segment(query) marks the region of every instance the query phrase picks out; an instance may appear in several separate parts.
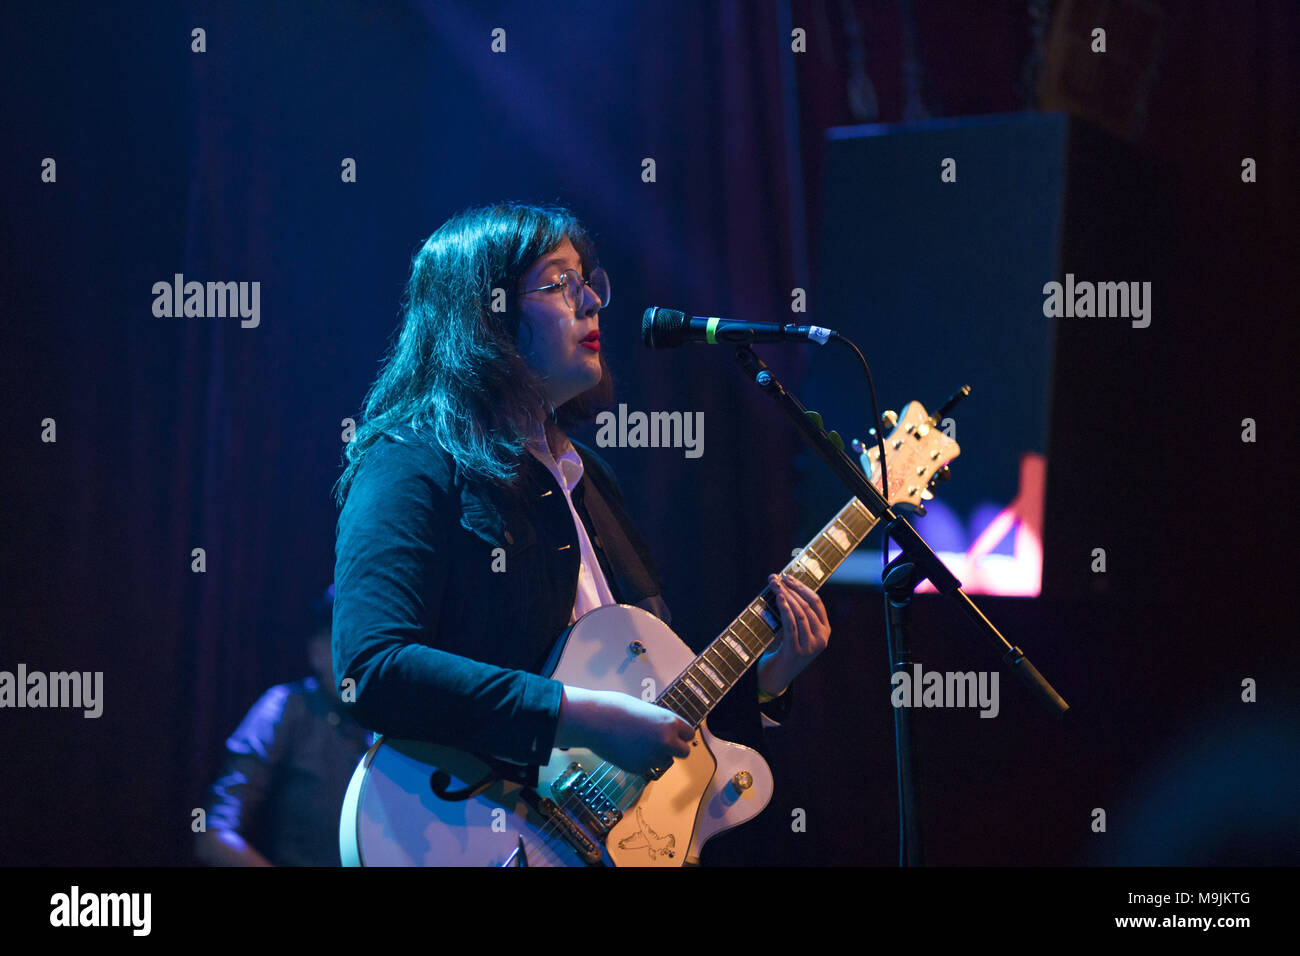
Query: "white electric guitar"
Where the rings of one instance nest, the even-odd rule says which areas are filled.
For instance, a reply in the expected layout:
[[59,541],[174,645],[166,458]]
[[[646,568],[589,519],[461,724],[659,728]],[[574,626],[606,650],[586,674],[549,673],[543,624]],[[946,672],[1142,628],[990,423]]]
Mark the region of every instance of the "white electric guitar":
[[[626,604],[602,607],[585,614],[562,634],[544,674],[567,685],[643,696],[647,688],[661,689],[654,700],[697,728],[689,755],[648,778],[625,772],[585,749],[554,750],[535,790],[497,777],[488,763],[471,754],[431,743],[380,738],[362,758],[347,791],[340,824],[341,858],[348,866],[556,866],[599,865],[671,867],[698,862],[701,848],[712,836],[751,820],[769,803],[774,781],[766,761],[752,749],[715,738],[708,730],[706,716],[779,636],[781,620],[767,588],[698,657],[657,616]],[[931,483],[961,451],[917,402],[912,402],[886,440],[890,503],[921,511]],[[815,591],[871,531],[877,520],[854,497],[784,569]],[[868,476],[880,491],[877,447],[873,444],[860,458]]]

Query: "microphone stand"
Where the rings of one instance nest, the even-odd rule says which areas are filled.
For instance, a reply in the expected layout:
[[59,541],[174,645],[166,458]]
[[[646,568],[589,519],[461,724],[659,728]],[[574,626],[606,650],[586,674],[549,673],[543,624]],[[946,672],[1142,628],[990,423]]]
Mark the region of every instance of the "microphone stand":
[[[789,393],[748,345],[736,346],[737,361],[803,435],[805,439],[900,547],[903,553],[886,566],[884,577],[887,611],[887,635],[891,665],[897,669],[910,661],[908,626],[911,596],[917,583],[928,578],[940,593],[955,601],[992,645],[1004,665],[1028,687],[1031,694],[1058,718],[1068,711],[1068,705],[1018,647],[1011,645],[965,593],[958,580],[906,520],[897,515],[860,469],[830,437],[797,398]],[[899,777],[901,852],[902,865],[912,866],[921,864],[919,824],[915,808],[914,749],[908,707],[895,707],[896,755]]]
[[[911,731],[910,706],[894,706],[896,759],[900,816],[900,865],[911,867],[923,865],[922,847],[916,810],[915,748]],[[911,600],[918,582],[913,564],[905,560],[906,555],[899,555],[887,565],[882,577],[886,604],[886,644],[892,675],[899,672],[911,673],[910,634]]]

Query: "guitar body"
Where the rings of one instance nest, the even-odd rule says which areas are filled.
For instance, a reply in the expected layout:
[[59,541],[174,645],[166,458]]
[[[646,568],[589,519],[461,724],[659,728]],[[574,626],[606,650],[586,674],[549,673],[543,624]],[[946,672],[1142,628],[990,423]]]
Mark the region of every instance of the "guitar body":
[[[373,866],[581,865],[586,861],[529,801],[524,787],[497,779],[467,799],[446,799],[436,795],[430,779],[438,770],[447,775],[438,790],[453,797],[490,777],[489,765],[470,754],[430,743],[379,739],[361,761],[349,785],[342,814],[340,835],[343,864]],[[577,763],[601,789],[620,793],[623,817],[611,827],[599,850],[601,863],[620,866],[677,866],[698,861],[700,849],[712,836],[752,819],[769,803],[774,783],[767,763],[752,749],[715,738],[702,720],[688,757],[679,759],[657,779],[647,782],[611,767],[586,749],[555,750],[539,777],[538,794],[563,804],[556,785]],[[617,605],[595,609],[570,627],[558,645],[548,676],[567,684],[653,699],[691,665],[696,655],[657,617],[639,608]]]

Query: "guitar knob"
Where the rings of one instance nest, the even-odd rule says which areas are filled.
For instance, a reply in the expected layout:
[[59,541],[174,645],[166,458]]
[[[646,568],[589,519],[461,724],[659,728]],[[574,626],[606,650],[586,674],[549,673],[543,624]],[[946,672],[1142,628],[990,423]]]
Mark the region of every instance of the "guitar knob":
[[737,772],[733,777],[731,782],[738,792],[743,792],[751,788],[753,784],[753,779],[751,774],[747,771],[741,771]]

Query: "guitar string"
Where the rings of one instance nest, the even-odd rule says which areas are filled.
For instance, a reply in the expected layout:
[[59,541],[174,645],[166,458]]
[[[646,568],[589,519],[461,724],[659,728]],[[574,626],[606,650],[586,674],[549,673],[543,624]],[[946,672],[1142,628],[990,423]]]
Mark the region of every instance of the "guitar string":
[[[804,553],[811,553],[819,563],[831,565],[829,573],[822,575],[817,584],[803,580],[807,569],[799,566],[799,558],[792,560],[784,572],[796,578],[815,591],[872,529],[876,522],[868,515],[867,527],[859,534],[844,514],[848,512],[861,519],[863,510],[855,498],[832,519],[814,541],[825,539],[833,526],[840,524],[852,543],[846,550],[828,540],[832,550],[839,553],[835,561],[827,563],[813,542],[799,553],[801,558]],[[617,807],[620,813],[628,809],[649,782],[639,775],[629,774],[621,782],[616,775],[628,773],[609,761],[604,761],[591,772],[590,780],[601,796]],[[753,601],[743,613],[696,657],[683,673],[671,683],[659,700],[666,701],[682,677],[686,675],[723,636],[734,631],[736,623],[742,621],[746,612],[753,611]],[[739,681],[753,664],[752,660],[743,665],[729,687],[712,702],[704,701],[708,705],[698,720],[691,723],[697,729],[708,714]],[[774,619],[779,620],[774,601],[775,596],[770,587],[766,585],[755,600],[762,600],[765,609],[772,612]],[[756,653],[759,657],[781,632],[781,624],[773,627],[764,620],[760,613],[759,617],[772,635]],[[539,829],[539,835],[545,840],[560,833],[558,824],[549,821]],[[641,785],[629,803],[624,802],[636,787],[639,780]],[[755,654],[745,641],[736,635],[746,649]],[[564,846],[572,849],[562,835],[558,836]],[[718,651],[719,659],[725,660],[724,656]],[[690,715],[679,713],[683,718]],[[679,703],[682,710],[688,709]],[[689,700],[683,695],[682,700]]]
[[[676,705],[668,708],[681,717],[690,719],[693,728],[698,729],[708,714],[739,681],[780,632],[780,626],[773,628],[764,621],[772,635],[765,640],[759,637],[762,647],[758,649],[752,648],[740,636],[735,635],[750,654],[751,660],[747,663],[742,661],[735,677],[728,688],[717,695],[717,700],[710,700],[706,694],[703,700],[693,691],[690,697],[678,686],[697,664],[705,659],[705,654],[725,635],[735,632],[737,622],[743,622],[745,613],[752,610],[754,602],[751,603],[719,637],[715,638],[665,690],[656,703],[663,707],[665,701]],[[766,585],[755,600],[763,602],[765,609],[772,610],[775,596]],[[694,717],[688,704],[693,700],[699,700],[696,706],[704,708],[698,718]],[[622,772],[617,766],[607,762],[601,766],[613,769],[604,771],[605,777]],[[630,787],[625,787],[624,791],[611,801],[618,805],[624,799]],[[601,790],[601,796],[611,800],[611,790]],[[597,786],[602,786],[602,778],[594,778]],[[674,702],[670,696],[675,693],[680,698]],[[620,782],[614,779],[613,785],[616,790]],[[725,659],[719,651],[719,659]]]
[[[832,518],[819,534],[783,571],[816,591],[874,528],[879,520],[854,498]],[[630,774],[620,782],[616,775],[627,772],[605,760],[593,770],[590,778],[600,794],[622,812],[632,805],[649,782],[639,775]],[[771,587],[766,585],[758,597],[777,623],[774,627],[759,613],[754,613],[772,634],[755,653],[737,632],[735,637],[755,656],[760,657],[782,630]],[[736,624],[742,623],[746,612],[754,612],[752,603],[716,638],[693,661],[669,686],[656,702],[662,704],[696,665],[705,660],[705,655],[724,635],[734,633]],[[692,720],[692,726],[697,730],[707,716],[755,663],[752,659],[742,666],[727,688],[712,701],[707,696],[691,692],[694,698],[705,697],[701,703],[706,705],[698,720]],[[810,574],[805,564],[800,565],[803,556],[810,553],[818,565],[827,569],[814,583],[803,579]],[[824,541],[835,554],[835,559],[829,563],[816,547],[817,541]],[[830,532],[838,525],[849,544],[844,549],[836,543]],[[850,515],[866,526],[859,532],[850,520]],[[638,781],[642,784],[630,801],[624,803]],[[682,701],[692,700],[682,690],[677,689]],[[715,652],[719,660],[726,661],[720,649]],[[615,797],[613,793],[621,787],[623,791]],[[679,702],[682,711],[688,709]],[[690,715],[679,713],[682,718]]]
[[[872,515],[866,514],[865,528],[859,533],[849,520],[848,513],[862,520],[865,509],[853,498],[847,506],[837,513],[817,537],[784,570],[815,591],[870,532],[877,522]],[[592,781],[603,787],[600,791],[602,796],[609,798],[613,788],[623,786],[623,792],[611,801],[621,811],[626,810],[636,798],[621,806],[639,780],[643,784],[637,795],[650,783],[638,775],[630,774],[621,782],[610,777],[626,771],[604,760],[593,772]],[[792,573],[789,568],[795,568],[795,572],[808,573],[806,567],[797,567],[803,554],[810,552],[819,564],[828,565],[822,554],[816,550],[816,541],[826,539],[835,525],[841,525],[840,532],[847,532],[845,538],[853,542],[843,549],[831,539],[826,542],[836,554],[836,559],[830,563],[827,573],[820,575],[816,583],[804,581],[801,573]],[[735,637],[754,655],[760,656],[780,633],[781,627],[770,586],[766,586],[757,598],[778,623],[774,628],[759,614],[755,614],[767,627],[772,636],[761,642],[761,648],[755,653],[737,632]],[[573,853],[573,849],[559,832],[559,825],[549,820],[537,830],[538,836],[545,846],[563,862],[564,857],[556,853],[555,847],[559,846]],[[744,613],[753,611],[753,601],[743,613],[696,657],[683,673],[669,685],[659,700],[667,700],[680,680],[698,663],[705,660],[705,655],[726,635],[734,632],[736,622],[743,623]],[[740,667],[735,677],[730,679],[730,685],[712,702],[705,695],[703,703],[707,705],[697,721],[691,723],[697,730],[709,713],[734,687],[753,664],[752,659]],[[720,661],[727,661],[720,648],[714,652]],[[548,860],[540,860],[541,865],[550,866],[559,865]],[[678,690],[682,701],[689,700],[682,691]],[[558,840],[552,846],[552,838],[558,835]],[[678,706],[687,709],[679,702]],[[678,714],[684,717],[689,714]]]
[[[865,528],[860,531],[854,528],[846,512],[861,520],[864,510],[854,499],[835,515],[818,536],[788,565],[784,571],[815,591],[838,567],[875,526],[876,522],[868,513]],[[772,635],[765,640],[760,639],[762,646],[755,652],[736,632],[737,623],[744,624],[745,612],[753,612],[754,601],[712,642],[698,655],[681,675],[673,681],[661,696],[660,701],[667,700],[678,684],[726,634],[733,633],[753,656],[760,657],[780,633],[779,613],[770,586],[765,586],[757,598],[777,623],[774,627],[766,621],[760,613],[754,613]],[[593,771],[592,780],[600,790],[600,795],[609,800],[622,811],[628,807],[620,805],[633,787],[622,781],[623,791],[616,797],[612,796],[621,784],[617,779],[609,780],[614,775],[625,771],[605,761]],[[698,721],[693,721],[693,726],[698,727],[712,710],[735,685],[754,663],[752,659],[747,663],[743,662],[731,685],[713,700],[704,699],[705,708]],[[803,555],[809,553],[821,565],[829,568],[815,583],[804,579],[810,574],[805,566],[799,566]],[[830,535],[831,529],[838,525],[850,543],[847,548],[840,547]],[[835,555],[831,562],[816,548],[819,541],[824,542]],[[683,691],[677,690],[683,701],[692,700]],[[726,657],[719,650],[715,652],[720,660],[726,661]],[[635,775],[630,775],[633,780],[642,779]],[[692,691],[693,698],[701,696]],[[684,718],[690,715],[678,713]],[[682,710],[688,709],[679,703]]]
[[[591,771],[589,777],[590,781],[601,797],[614,805],[620,813],[628,809],[649,781],[639,775],[628,773],[609,761],[604,761]],[[538,832],[541,837],[546,840],[559,833],[559,825],[549,820]],[[767,607],[774,597],[769,586],[765,586],[758,597]],[[698,719],[691,722],[697,729],[712,708],[710,705]],[[660,697],[659,701],[666,700],[678,681],[674,680]],[[740,669],[733,683],[739,681],[752,665],[752,661]],[[688,673],[695,662],[703,658],[702,652],[682,674]],[[679,713],[677,709],[671,708],[681,717],[688,717],[689,713]],[[684,712],[688,708],[679,703],[677,707]],[[618,774],[628,774],[622,781],[618,779]],[[780,628],[772,629],[773,636],[779,633]],[[754,651],[742,642],[753,656]],[[773,638],[769,638],[764,647],[770,644]],[[730,627],[722,633],[728,633],[733,629]],[[561,833],[560,840],[567,844]],[[726,692],[718,697],[719,702]],[[632,794],[632,800],[628,801],[628,796]],[[639,780],[641,786],[637,790]],[[633,795],[634,788],[638,792]],[[762,651],[756,652],[761,655]]]
[[[754,602],[726,629],[698,655],[680,676],[671,683],[657,702],[663,707],[665,701],[676,706],[668,708],[681,717],[691,719],[693,727],[697,730],[709,713],[737,683],[781,632],[774,594],[768,585],[756,598],[778,623],[774,627],[763,618],[762,614],[754,611]],[[750,662],[740,661],[732,665],[737,671],[729,686],[713,699],[694,692],[689,696],[677,686],[701,660],[706,662],[705,654],[726,634],[733,634],[750,653]],[[639,775],[628,774],[625,779],[619,780],[617,775],[627,773],[615,765],[606,761],[593,770],[591,778],[601,797],[613,804],[621,813],[629,808],[649,782]],[[769,637],[753,634],[761,646],[753,649],[740,634],[737,624],[742,624],[752,633],[751,627],[743,620],[746,612],[753,613],[769,632]],[[696,707],[703,705],[703,712],[696,719],[688,705],[693,700],[697,701]],[[726,661],[720,650],[715,652],[720,660]],[[669,696],[675,693],[681,698],[675,702]]]
[[[754,612],[754,601],[712,642],[692,662],[680,676],[671,683],[657,702],[662,706],[664,701],[677,704],[671,708],[682,717],[692,717],[692,725],[697,728],[712,710],[754,664],[753,658],[761,656],[781,632],[775,597],[769,586],[765,586],[756,599],[777,623],[774,627],[758,612]],[[701,662],[707,663],[706,655],[726,634],[732,634],[751,654],[751,661],[731,665],[739,668],[734,678],[730,678],[730,685],[712,700],[706,694],[701,702],[705,707],[699,718],[694,720],[685,703],[702,696],[692,691],[690,697],[677,686]],[[856,499],[832,519],[812,543],[801,551],[800,555],[787,566],[786,572],[814,590],[830,575],[824,573],[816,583],[803,579],[810,574],[804,566],[800,566],[800,558],[809,552],[818,563],[828,565],[831,574],[876,523],[872,520],[860,535],[846,518],[841,520],[842,513],[849,510],[860,518],[860,510],[854,507]],[[639,777],[631,774],[633,783],[618,780],[615,775],[625,772],[613,764],[605,761],[590,774],[590,779],[602,798],[608,800],[621,810],[628,808],[621,805]],[[752,632],[752,627],[744,620],[746,612],[753,613],[771,635],[765,639],[758,635],[761,647],[757,649],[751,648],[741,635],[737,624]],[[846,549],[840,547],[828,538],[831,527],[841,524],[849,539],[858,538],[856,542]],[[828,562],[815,544],[822,540],[835,553],[834,560]],[[724,663],[727,659],[720,648],[714,653]],[[670,697],[674,692],[681,698],[675,703]]]
[[[774,592],[766,585],[754,601],[712,642],[692,662],[669,686],[656,702],[663,706],[665,701],[676,706],[669,707],[682,718],[691,718],[693,727],[698,729],[711,710],[719,703],[774,641],[782,630]],[[750,661],[739,661],[732,665],[737,671],[729,686],[714,698],[692,691],[689,696],[677,686],[701,662],[708,663],[705,656],[726,634],[732,634],[750,653]],[[638,775],[629,774],[621,781],[616,776],[627,772],[607,761],[595,767],[589,778],[602,798],[609,801],[621,812],[629,808],[648,782]],[[795,559],[784,571],[816,591],[819,585],[803,579],[809,572]],[[744,620],[746,613],[752,613],[770,634],[765,638],[753,632],[753,627]],[[760,647],[753,649],[741,634],[739,624],[759,640]],[[827,541],[835,552],[839,552],[831,570],[838,566],[852,549],[844,550]],[[811,553],[818,562],[825,562],[824,556],[816,550],[816,544],[811,544],[800,553]],[[761,602],[764,610],[771,614],[775,627],[765,619],[762,613],[754,610],[755,602]],[[698,701],[697,706],[703,705],[703,711],[697,719],[693,716],[688,705],[693,700]],[[718,659],[725,662],[727,658],[720,650],[715,650]],[[851,535],[857,536],[848,523],[844,522]],[[825,528],[815,541],[824,538],[827,532]],[[636,794],[631,795],[639,780],[641,785]],[[681,698],[674,702],[670,695],[675,693]],[[837,514],[830,524],[836,523],[841,517]]]

